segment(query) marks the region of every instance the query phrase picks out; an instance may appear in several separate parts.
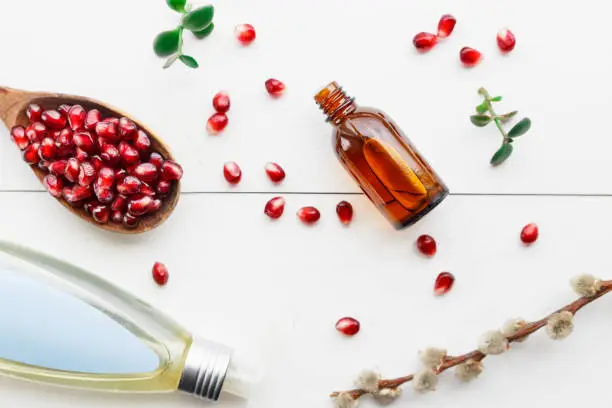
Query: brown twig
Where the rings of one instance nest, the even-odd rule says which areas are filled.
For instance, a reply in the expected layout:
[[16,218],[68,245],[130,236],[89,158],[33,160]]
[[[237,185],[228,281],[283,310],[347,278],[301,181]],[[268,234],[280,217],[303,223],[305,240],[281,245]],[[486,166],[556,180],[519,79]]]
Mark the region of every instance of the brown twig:
[[[612,280],[608,281],[602,281],[600,288],[594,295],[588,297],[584,296],[579,298],[573,302],[543,318],[543,319],[526,324],[513,335],[507,338],[508,343],[516,342],[522,340],[547,325],[548,319],[554,314],[565,311],[571,312],[573,315],[585,306],[608,293],[612,292]],[[456,366],[464,363],[469,360],[481,361],[487,356],[479,350],[474,350],[459,356],[451,357],[446,357],[440,366],[436,369],[436,373],[440,374],[445,371]],[[379,389],[389,388],[394,389],[413,380],[414,375],[405,376],[393,379],[382,379],[378,381]],[[330,394],[332,398],[338,397],[340,394],[347,393],[355,400],[372,392],[361,389],[353,389],[345,391],[337,391]]]

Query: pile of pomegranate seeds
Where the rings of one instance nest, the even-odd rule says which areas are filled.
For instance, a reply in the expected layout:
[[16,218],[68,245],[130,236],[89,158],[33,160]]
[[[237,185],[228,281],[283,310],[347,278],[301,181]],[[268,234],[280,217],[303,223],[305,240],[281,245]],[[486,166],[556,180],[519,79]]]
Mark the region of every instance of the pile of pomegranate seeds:
[[423,254],[427,256],[432,256],[436,254],[437,248],[437,244],[434,238],[429,235],[424,234],[424,235],[419,236],[416,242],[417,249]]
[[505,53],[509,52],[513,50],[516,44],[516,39],[513,33],[508,29],[503,29],[498,32],[497,37],[497,43],[500,50]]
[[241,181],[242,173],[240,168],[238,164],[232,161],[233,162],[225,162],[223,172],[226,180],[231,184],[237,184]]
[[359,332],[360,328],[360,322],[352,317],[343,317],[337,321],[335,326],[337,331],[347,336],[353,336]]
[[539,230],[536,224],[532,223],[531,223],[527,225],[522,229],[520,236],[521,241],[526,244],[530,244],[534,242],[538,239],[539,234]]
[[277,219],[281,217],[284,211],[285,205],[285,199],[282,197],[274,197],[266,203],[265,207],[264,212],[267,216],[273,219]]
[[336,212],[341,223],[345,225],[349,225],[352,221],[354,212],[352,205],[346,201],[342,201],[337,204]]
[[270,180],[275,183],[280,183],[285,179],[286,175],[285,171],[281,166],[276,163],[272,162],[268,162],[264,167],[267,174]]
[[441,272],[437,277],[435,281],[434,288],[434,294],[438,296],[443,295],[447,293],[452,289],[455,279],[454,275],[448,272]]
[[473,67],[477,65],[481,61],[482,55],[478,50],[468,47],[463,47],[460,51],[460,60],[464,66],[469,67]]
[[30,122],[26,129],[18,125],[11,130],[11,137],[22,152],[24,160],[31,165],[36,164],[47,173],[42,182],[50,194],[57,198],[62,198],[74,207],[83,207],[96,222],[103,224],[110,222],[121,223],[127,228],[135,228],[141,219],[159,210],[165,197],[169,196],[175,183],[182,178],[183,171],[180,165],[164,158],[157,152],[151,152],[151,142],[148,135],[128,118],[102,118],[101,112],[95,109],[87,111],[80,105],[62,105],[56,110],[44,110],[38,105],[28,106],[26,114]]
[[165,285],[168,281],[169,277],[168,269],[167,268],[163,263],[157,262],[153,265],[152,272],[152,276],[154,280],[157,284],[161,286]]
[[247,46],[251,44],[256,38],[256,32],[253,26],[249,24],[240,24],[235,27],[234,33],[237,39],[242,45]]
[[301,207],[297,212],[297,217],[305,224],[310,225],[316,223],[320,218],[320,213],[318,209],[312,206]]
[[456,24],[456,20],[451,14],[446,14],[441,17],[439,21],[437,35],[432,33],[424,32],[417,33],[413,39],[413,44],[419,52],[426,52],[432,49],[437,44],[439,39],[449,37],[453,31]]
[[285,92],[285,88],[286,88],[284,83],[276,79],[271,78],[266,81],[265,84],[266,89],[269,94],[274,97],[279,97]]

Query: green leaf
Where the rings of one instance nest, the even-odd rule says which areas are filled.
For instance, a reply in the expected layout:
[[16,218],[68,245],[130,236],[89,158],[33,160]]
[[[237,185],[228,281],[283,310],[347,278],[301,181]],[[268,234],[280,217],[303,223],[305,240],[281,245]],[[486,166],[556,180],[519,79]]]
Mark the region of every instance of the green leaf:
[[209,26],[213,19],[214,13],[214,8],[211,4],[194,10],[185,15],[183,19],[182,25],[186,28],[193,32],[199,31],[203,30]]
[[172,65],[178,60],[179,56],[179,54],[174,54],[167,60],[163,67],[165,69],[169,68]]
[[491,122],[491,117],[487,115],[472,115],[470,118],[471,122],[476,126],[480,127],[484,127],[485,126]]
[[512,145],[508,143],[504,143],[500,148],[493,156],[490,162],[492,166],[497,166],[501,164],[511,155],[513,151],[513,147]]
[[179,47],[180,37],[180,29],[174,29],[176,30],[165,31],[161,33],[155,38],[153,46],[155,52],[158,56],[163,57],[169,56],[177,52]]
[[506,123],[518,113],[518,111],[514,111],[501,115],[498,116],[498,117],[502,123]]
[[199,67],[199,65],[196,60],[192,57],[187,55],[181,55],[179,58],[187,67],[194,68],[194,69]]
[[181,13],[185,11],[186,0],[166,0],[168,6],[172,9],[176,11]]
[[498,102],[502,100],[502,97],[501,96],[498,96],[491,98],[491,101],[494,102]]
[[211,22],[206,28],[200,31],[193,32],[193,33],[198,39],[202,39],[208,36],[213,32],[214,28],[214,23]]
[[483,103],[479,105],[476,107],[476,111],[480,114],[483,114],[487,112],[488,108],[488,107],[486,103],[487,102],[483,102]]
[[513,138],[518,137],[524,134],[530,129],[531,125],[531,120],[528,118],[524,118],[516,124],[508,133],[508,137]]

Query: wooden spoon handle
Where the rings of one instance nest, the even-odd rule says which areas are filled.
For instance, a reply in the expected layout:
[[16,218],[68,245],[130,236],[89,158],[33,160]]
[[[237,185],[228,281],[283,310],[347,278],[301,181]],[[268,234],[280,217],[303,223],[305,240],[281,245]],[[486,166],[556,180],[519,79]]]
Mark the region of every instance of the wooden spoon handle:
[[16,120],[20,112],[28,102],[38,97],[42,97],[48,95],[47,93],[35,92],[31,92],[0,86],[0,119],[4,122],[7,127],[11,127],[15,125]]

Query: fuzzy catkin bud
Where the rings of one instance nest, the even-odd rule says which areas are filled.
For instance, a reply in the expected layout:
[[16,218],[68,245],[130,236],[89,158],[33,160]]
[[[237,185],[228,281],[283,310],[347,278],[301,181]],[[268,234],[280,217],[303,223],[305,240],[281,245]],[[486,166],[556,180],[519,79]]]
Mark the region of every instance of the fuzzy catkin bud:
[[577,294],[581,296],[587,297],[591,297],[595,295],[601,288],[601,281],[592,275],[587,274],[583,274],[572,278],[571,283],[572,287]]
[[415,374],[412,383],[413,388],[416,392],[423,393],[431,391],[435,391],[438,379],[437,375],[433,370],[429,369],[425,369]]
[[506,338],[502,332],[498,331],[489,331],[482,335],[479,344],[478,348],[483,354],[490,355],[496,355],[501,354],[506,351],[508,347],[508,343]]
[[455,371],[456,377],[460,380],[464,382],[468,382],[478,377],[483,371],[484,367],[481,361],[479,361],[470,359],[464,363],[457,366]]
[[567,310],[562,312],[551,315],[547,322],[546,331],[550,338],[554,340],[560,340],[565,338],[569,336],[573,331],[574,326],[573,321],[573,314]]
[[356,400],[352,397],[350,393],[346,392],[344,392],[340,394],[334,399],[334,402],[335,408],[356,408],[358,405],[358,400]]
[[355,383],[357,387],[365,391],[372,393],[376,393],[379,389],[378,381],[380,380],[381,376],[377,372],[370,370],[365,370],[360,373]]
[[[510,319],[505,322],[501,330],[502,334],[507,338],[514,336],[517,332],[523,328],[527,323],[524,319],[516,318],[514,319]],[[528,337],[523,337],[523,338],[515,340],[517,342],[521,342],[525,341]]]
[[422,363],[425,367],[430,368],[436,368],[443,363],[445,358],[447,354],[447,350],[430,347],[423,351],[419,352],[419,356]]
[[392,402],[402,394],[402,388],[397,387],[395,388],[384,388],[375,394],[374,393],[374,397],[379,403],[384,404],[388,404]]

